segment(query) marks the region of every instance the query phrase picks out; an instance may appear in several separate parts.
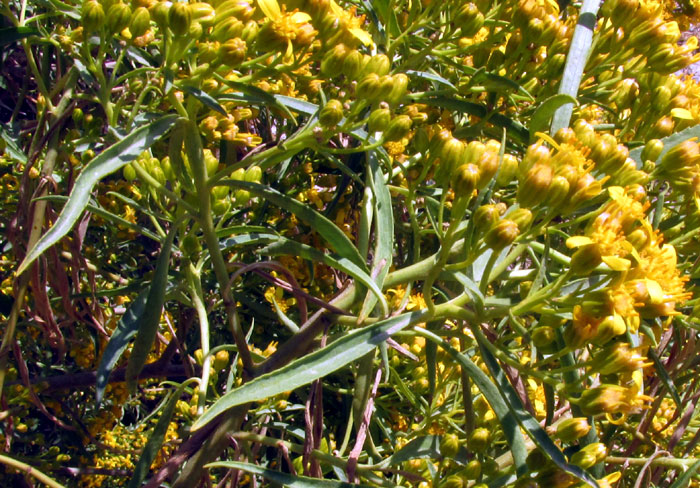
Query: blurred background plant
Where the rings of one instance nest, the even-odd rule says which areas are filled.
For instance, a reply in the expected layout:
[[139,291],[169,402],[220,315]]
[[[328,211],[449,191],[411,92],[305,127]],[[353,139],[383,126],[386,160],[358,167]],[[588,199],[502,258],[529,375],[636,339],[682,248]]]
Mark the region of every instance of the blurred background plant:
[[700,438],[696,283],[700,275],[700,84],[678,72],[700,60],[696,37],[684,35],[698,14],[693,2],[606,0],[602,5],[534,0],[421,1],[231,0],[205,2],[94,0],[6,1],[2,4],[0,96],[1,266],[0,313],[5,324],[0,352],[0,476],[3,486],[30,486],[37,480],[52,486],[253,486],[266,483],[312,486],[311,478],[324,478],[328,486],[601,486],[699,486]]

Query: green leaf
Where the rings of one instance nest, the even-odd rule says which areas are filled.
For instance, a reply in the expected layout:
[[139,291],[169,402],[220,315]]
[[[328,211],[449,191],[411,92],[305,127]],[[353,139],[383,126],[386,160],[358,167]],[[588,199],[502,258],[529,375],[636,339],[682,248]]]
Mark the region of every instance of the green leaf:
[[370,289],[380,302],[384,316],[388,315],[388,304],[380,288],[366,271],[359,267],[347,258],[340,256],[335,256],[326,254],[312,247],[280,236],[277,240],[259,251],[261,254],[274,255],[286,255],[299,256],[305,259],[326,264],[331,267],[338,269],[351,276]]
[[118,170],[136,158],[169,130],[177,118],[177,115],[167,115],[145,126],[141,127],[97,156],[85,167],[76,180],[69,199],[55,223],[28,252],[17,271],[18,275],[22,274],[40,255],[57,242],[70,231],[86,207],[89,202],[91,191],[100,179]]
[[437,82],[448,86],[454,89],[457,89],[450,81],[438,75],[429,72],[412,70],[407,70],[406,73],[407,75],[412,76],[419,78]]
[[254,232],[232,236],[224,240],[220,241],[220,249],[223,251],[238,246],[247,245],[268,244],[276,241],[280,237],[277,235]]
[[318,105],[312,103],[307,101],[287,96],[281,95],[274,95],[275,100],[289,109],[309,116],[315,114],[318,110]]
[[205,468],[218,468],[237,469],[262,476],[269,481],[275,483],[291,488],[339,488],[368,487],[368,485],[362,485],[339,481],[313,478],[302,476],[297,476],[273,470],[252,464],[233,461],[218,461],[206,465]]
[[196,380],[192,379],[180,385],[175,392],[173,392],[167,400],[156,425],[147,442],[137,463],[134,468],[132,477],[126,488],[136,488],[140,487],[142,482],[147,476],[151,466],[162,446],[177,403],[188,382]]
[[[576,98],[590,51],[597,13],[601,2],[597,0],[584,0],[580,12],[567,57],[559,92]],[[550,133],[555,134],[559,129],[568,127],[573,110],[573,104],[565,103],[556,110],[553,117]]]
[[101,403],[108,380],[114,366],[117,362],[133,337],[137,334],[140,322],[145,310],[149,290],[145,290],[140,293],[120,319],[106,346],[101,358],[96,374],[96,402],[98,406]]
[[34,35],[39,35],[39,32],[35,29],[30,27],[22,26],[16,27],[9,27],[0,29],[0,47],[14,42],[21,39]]
[[4,140],[6,145],[5,150],[7,154],[14,159],[20,162],[25,163],[27,162],[27,157],[17,144],[16,142],[16,138],[11,135],[10,130],[4,125],[0,125],[0,137]]
[[533,99],[529,92],[516,82],[510,79],[497,74],[482,70],[476,72],[470,82],[470,84],[477,84],[484,85],[488,91],[502,92],[511,90],[520,92]]
[[[656,162],[660,161],[669,150],[686,140],[696,137],[700,137],[700,124],[688,128],[661,139],[664,145],[664,147],[659,157]],[[640,146],[630,151],[630,157],[635,160],[639,169],[644,163],[641,159],[641,154],[645,146]]]
[[188,85],[184,84],[177,87],[193,96],[203,104],[208,107],[217,112],[221,113],[222,115],[226,115],[226,111],[215,99],[205,92],[195,87]]
[[649,348],[647,354],[652,359],[655,368],[662,382],[669,392],[672,398],[676,404],[677,408],[682,409],[681,399],[675,385],[669,375],[653,348]]
[[515,136],[522,142],[527,142],[529,139],[529,131],[521,124],[500,113],[489,113],[487,106],[450,97],[437,96],[433,97],[420,98],[421,102],[438,107],[450,109],[476,116],[482,118],[488,117],[488,122],[495,125],[507,129],[510,136]]
[[[376,276],[374,280],[378,289],[383,289],[383,284],[389,270],[392,265],[394,241],[394,223],[391,196],[377,157],[377,151],[369,151],[367,155],[368,169],[370,180],[370,186],[374,196],[375,230],[375,244],[373,256],[373,272]],[[376,294],[368,294],[363,304],[359,317],[360,322],[369,315],[376,304],[378,298]]]
[[440,457],[440,436],[434,435],[427,435],[429,436],[418,437],[412,440],[402,448],[389,457],[388,463],[394,466],[413,459],[421,458],[436,459]]
[[323,237],[337,254],[349,260],[367,273],[368,269],[358,250],[349,239],[334,223],[318,212],[306,205],[267,186],[249,182],[234,180],[222,180],[218,185],[227,185],[234,188],[247,190],[251,193],[294,214],[309,225],[315,231]]
[[236,406],[255,401],[259,401],[305,385],[334,372],[357,360],[372,350],[395,333],[411,325],[423,321],[427,314],[426,310],[396,316],[347,334],[336,340],[326,347],[298,359],[275,371],[258,377],[229,392],[214,403],[191,427],[192,431],[201,428],[220,414]]
[[[238,90],[245,95],[247,100],[253,103],[257,103],[278,108],[294,121],[295,121],[295,117],[284,104],[280,103],[276,97],[258,87],[244,83],[218,78],[231,88]],[[234,94],[229,94],[218,97],[221,99],[236,99]]]
[[164,242],[159,255],[153,279],[150,285],[145,309],[141,315],[139,322],[138,337],[133,346],[126,370],[126,380],[129,390],[133,391],[136,386],[136,381],[146,362],[149,353],[155,340],[165,299],[172,244],[179,224],[173,225]]
[[440,337],[430,331],[416,327],[415,332],[429,340],[436,343],[446,351],[452,358],[458,362],[484,396],[498,418],[511,451],[518,474],[524,474],[528,469],[526,463],[528,452],[518,422],[499,392],[498,388],[480,368],[464,354],[456,350]]
[[685,488],[689,485],[691,480],[700,467],[700,461],[697,461],[691,465],[682,475],[678,477],[675,481],[669,488]]
[[535,443],[558,467],[594,487],[599,488],[596,480],[579,467],[568,463],[563,453],[551,439],[537,421],[524,407],[516,391],[506,377],[496,359],[492,354],[483,344],[479,343],[481,354],[491,374],[498,386],[498,390],[506,404],[521,426]]
[[567,103],[577,104],[577,100],[569,94],[556,94],[543,101],[536,109],[531,118],[529,125],[530,136],[531,140],[535,138],[535,133],[546,131],[551,118],[557,109]]

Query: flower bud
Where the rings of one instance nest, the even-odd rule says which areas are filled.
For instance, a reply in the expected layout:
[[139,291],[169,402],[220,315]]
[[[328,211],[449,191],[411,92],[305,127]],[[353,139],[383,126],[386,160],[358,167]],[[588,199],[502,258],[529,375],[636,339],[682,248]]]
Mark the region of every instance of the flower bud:
[[455,24],[461,29],[461,35],[465,37],[472,37],[477,34],[483,25],[485,20],[484,15],[479,10],[477,6],[473,3],[464,4],[457,13],[455,20]]
[[367,125],[368,123],[368,129],[370,133],[383,132],[388,126],[391,121],[391,111],[387,108],[377,108],[371,112],[368,118]]
[[584,276],[589,274],[598,266],[602,263],[602,258],[599,245],[595,243],[580,246],[573,255],[571,259],[570,267],[573,273],[578,276]]
[[508,185],[514,178],[518,171],[519,162],[515,156],[511,154],[504,154],[502,163],[496,176],[496,181],[498,186],[502,187]]
[[111,33],[119,33],[128,26],[131,19],[131,7],[120,1],[111,5],[107,12],[106,19],[108,31]]
[[477,185],[480,177],[479,168],[475,165],[470,163],[470,164],[461,165],[456,170],[453,176],[451,183],[456,196],[470,198]]
[[558,175],[553,178],[545,200],[545,204],[553,208],[558,206],[563,202],[564,202],[570,191],[570,185],[568,180],[564,176]]
[[480,176],[477,185],[477,189],[482,189],[489,184],[497,172],[498,170],[499,157],[497,152],[485,151],[479,159],[477,165],[479,168]]
[[591,427],[585,417],[577,417],[573,418],[568,418],[562,421],[557,424],[556,437],[563,442],[572,442],[579,439],[584,436],[590,431]]
[[473,459],[469,461],[461,473],[467,480],[474,480],[478,479],[481,475],[482,469],[481,463],[478,459]]
[[159,1],[152,6],[149,11],[152,19],[161,29],[167,27],[170,8],[170,5],[165,1]]
[[331,78],[336,77],[341,73],[345,58],[346,58],[349,52],[348,48],[343,44],[338,44],[326,53],[321,63],[321,73],[325,76]]
[[649,160],[655,163],[663,151],[664,145],[662,141],[658,139],[652,139],[647,141],[642,151],[641,156],[642,161],[646,161]]
[[607,449],[603,443],[593,443],[585,446],[579,451],[572,455],[570,462],[583,468],[587,469],[604,460],[607,453]]
[[454,474],[449,476],[437,486],[440,488],[464,488],[464,481],[461,476],[457,475],[458,474]]
[[255,12],[255,8],[251,3],[246,0],[227,0],[222,2],[216,6],[215,21],[217,23],[220,19],[224,19],[234,17],[244,22],[251,20]]
[[665,172],[671,172],[685,168],[694,166],[700,162],[700,149],[698,143],[692,140],[687,140],[670,149],[663,157],[661,161],[661,166]]
[[123,175],[125,179],[126,180],[130,182],[135,180],[137,175],[136,176],[136,171],[132,164],[127,164],[123,169]]
[[440,444],[440,451],[441,455],[445,458],[453,458],[456,456],[460,446],[460,442],[458,436],[454,434],[446,434],[441,437]]
[[525,175],[537,164],[547,165],[551,157],[551,152],[547,147],[541,144],[534,144],[529,146],[524,156],[520,165],[520,174]]
[[516,223],[507,219],[503,219],[494,226],[486,235],[484,239],[487,246],[494,250],[500,250],[513,243],[519,234],[519,229]]
[[95,0],[88,0],[83,3],[81,17],[82,25],[85,31],[90,32],[95,32],[101,29],[105,20],[105,13],[101,4]]
[[401,73],[392,76],[392,90],[386,98],[386,100],[389,104],[394,105],[398,103],[405,95],[407,91],[408,83],[408,78],[405,74]]
[[630,403],[631,392],[626,388],[622,386],[614,384],[602,384],[600,386],[584,390],[576,402],[584,415],[591,416],[603,413],[613,414],[632,410]]
[[262,170],[258,165],[253,165],[248,168],[245,172],[244,181],[248,182],[259,183],[262,179]]
[[247,49],[246,42],[239,38],[233,38],[223,43],[219,49],[219,58],[221,63],[229,67],[235,67],[245,60]]
[[468,441],[468,447],[472,452],[482,453],[486,450],[489,445],[491,441],[491,434],[489,429],[483,428],[476,428],[472,433]]
[[223,43],[232,39],[241,37],[245,26],[240,20],[234,17],[231,17],[216,23],[213,30],[210,35],[210,39]]
[[168,21],[171,31],[177,36],[183,36],[188,34],[192,21],[192,15],[190,5],[187,3],[179,2],[175,2],[171,7],[168,14]]
[[594,357],[591,363],[591,367],[592,371],[605,375],[620,373],[630,373],[644,367],[646,358],[642,356],[637,348],[630,348],[629,344],[621,342],[615,342],[597,353]]
[[229,365],[230,361],[229,352],[226,350],[221,350],[216,353],[214,357],[213,368],[216,371],[220,371]]
[[598,325],[598,329],[593,340],[594,344],[602,345],[606,344],[611,339],[627,332],[627,325],[624,320],[620,315],[615,314],[613,315],[609,315],[603,319],[603,321]]
[[391,63],[388,57],[384,54],[376,54],[369,59],[363,70],[365,74],[373,73],[379,76],[387,75],[389,72],[391,67]]
[[384,140],[388,142],[394,141],[398,141],[407,136],[411,128],[412,124],[411,118],[407,115],[400,115],[392,119],[384,133]]
[[319,123],[324,127],[334,127],[343,119],[343,105],[339,100],[333,99],[328,101],[319,113]]
[[533,219],[533,214],[529,209],[525,208],[519,208],[507,214],[507,218],[511,220],[517,224],[520,233],[525,232],[529,228],[532,223]]
[[654,111],[658,113],[664,113],[669,106],[672,96],[672,91],[667,87],[662,85],[655,88],[653,92],[653,96],[651,98],[651,105]]
[[259,31],[259,26],[257,22],[253,20],[248,20],[250,21],[246,22],[240,36],[248,45],[252,44],[257,38]]
[[481,234],[488,232],[500,220],[500,216],[496,205],[491,204],[489,205],[482,205],[474,212],[473,219],[475,228],[478,233]]
[[664,137],[668,136],[673,132],[675,124],[671,117],[666,116],[659,119],[654,126],[651,132],[655,137]]
[[517,199],[521,206],[526,207],[534,207],[543,201],[546,197],[553,178],[553,172],[550,166],[542,164],[537,164],[529,170],[524,180],[518,188]]
[[556,333],[553,327],[547,326],[541,326],[534,328],[531,334],[531,338],[533,342],[538,349],[544,348],[548,346],[553,343],[556,337]]
[[342,64],[342,72],[348,80],[356,80],[361,71],[363,58],[362,54],[357,50],[351,50],[345,57]]
[[357,99],[363,99],[371,101],[377,100],[380,90],[380,76],[375,73],[369,73],[359,82],[356,88],[356,95]]
[[130,20],[129,26],[129,30],[133,37],[139,37],[147,32],[150,26],[150,14],[148,10],[144,7],[138,7],[133,13]]
[[191,3],[190,6],[192,17],[192,21],[197,21],[202,25],[207,27],[213,24],[216,20],[216,13],[213,7],[209,3],[201,2],[197,2],[195,3]]

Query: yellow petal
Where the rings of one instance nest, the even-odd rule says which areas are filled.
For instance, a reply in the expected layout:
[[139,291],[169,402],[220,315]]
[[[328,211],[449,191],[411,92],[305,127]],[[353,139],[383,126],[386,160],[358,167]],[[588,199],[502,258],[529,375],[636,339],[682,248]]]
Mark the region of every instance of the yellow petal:
[[604,263],[608,265],[612,270],[617,271],[625,271],[629,269],[632,263],[627,259],[622,258],[614,256],[604,256],[602,259]]
[[678,108],[673,108],[671,111],[671,115],[674,117],[681,119],[690,120],[694,120],[693,116],[690,111],[686,109],[677,107]]
[[265,16],[272,20],[277,20],[281,18],[281,10],[277,0],[257,0],[258,5],[261,10]]
[[331,10],[336,16],[340,16],[344,14],[344,10],[334,1],[336,0],[330,0],[330,8]]
[[291,15],[291,20],[292,18],[293,22],[299,24],[308,22],[312,20],[310,15],[304,12],[296,12]]
[[625,192],[623,188],[618,186],[612,186],[607,189],[611,198],[615,201],[619,201],[625,194]]
[[646,278],[645,282],[650,299],[651,304],[661,304],[664,300],[664,293],[662,288],[657,281]]
[[591,238],[584,236],[573,236],[568,238],[566,242],[566,247],[571,248],[580,247],[586,245],[595,243]]
[[288,43],[286,51],[283,58],[283,62],[285,63],[289,63],[293,62],[294,58],[293,57],[293,46],[291,40],[288,40]]
[[371,37],[368,33],[363,30],[359,28],[353,28],[349,31],[365,45],[368,46],[373,44],[373,41]]

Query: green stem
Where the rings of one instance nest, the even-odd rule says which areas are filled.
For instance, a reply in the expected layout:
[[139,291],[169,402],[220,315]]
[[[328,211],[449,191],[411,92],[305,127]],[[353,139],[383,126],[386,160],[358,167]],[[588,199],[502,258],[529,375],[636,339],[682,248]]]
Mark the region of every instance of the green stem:
[[207,391],[211,367],[211,362],[208,357],[210,346],[209,324],[208,320],[206,307],[203,300],[203,294],[201,284],[201,277],[199,272],[190,261],[184,268],[190,291],[192,303],[196,311],[198,317],[200,328],[200,339],[202,355],[205,359],[202,365],[202,370],[201,381],[199,381],[197,415],[202,415],[206,402]]
[[31,476],[48,486],[52,488],[65,488],[65,487],[37,469],[27,464],[4,455],[0,454],[0,463],[7,465],[22,471],[26,474]]

